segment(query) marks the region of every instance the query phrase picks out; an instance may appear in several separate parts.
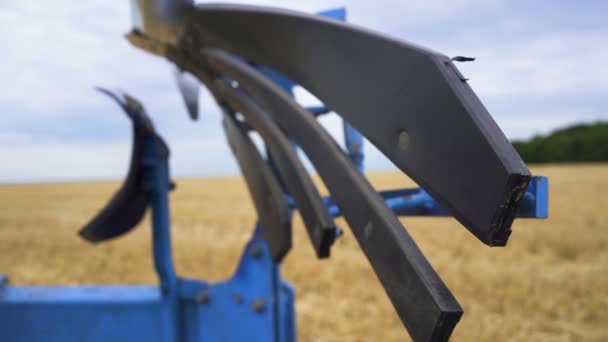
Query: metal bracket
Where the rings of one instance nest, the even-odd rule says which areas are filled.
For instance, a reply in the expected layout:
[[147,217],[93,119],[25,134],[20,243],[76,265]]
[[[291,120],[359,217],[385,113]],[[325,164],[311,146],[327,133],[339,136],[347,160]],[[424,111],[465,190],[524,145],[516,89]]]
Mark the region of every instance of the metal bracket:
[[262,228],[258,225],[252,239],[245,247],[239,266],[235,274],[229,281],[211,286],[198,294],[198,305],[186,305],[186,312],[198,317],[197,331],[187,332],[196,336],[198,341],[250,341],[254,339],[258,341],[295,341],[294,292],[292,286],[280,279],[280,272],[278,264],[274,263],[267,244],[261,236]]

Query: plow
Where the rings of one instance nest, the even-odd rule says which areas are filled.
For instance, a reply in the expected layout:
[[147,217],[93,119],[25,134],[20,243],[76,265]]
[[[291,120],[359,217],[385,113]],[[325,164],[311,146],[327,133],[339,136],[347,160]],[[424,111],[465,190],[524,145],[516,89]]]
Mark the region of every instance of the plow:
[[[548,178],[533,176],[458,69],[455,63],[471,60],[460,56],[451,58],[427,48],[386,36],[347,23],[345,8],[313,14],[255,6],[206,4],[196,5],[188,0],[133,0],[134,28],[125,36],[135,47],[170,61],[188,113],[194,121],[199,117],[199,86],[207,87],[222,113],[222,128],[243,176],[258,217],[233,277],[217,284],[178,276],[172,260],[169,192],[176,189],[169,172],[170,148],[157,131],[143,104],[130,94],[101,88],[97,89],[115,101],[131,122],[133,133],[131,157],[127,178],[108,204],[80,230],[80,237],[95,244],[126,235],[150,212],[154,265],[160,284],[147,286],[10,286],[5,276],[0,283],[0,330],[7,341],[296,341],[295,288],[281,277],[281,263],[292,247],[292,217],[299,213],[317,258],[331,258],[333,244],[344,232],[333,220],[342,216],[378,278],[377,286],[382,286],[409,336],[416,341],[448,341],[464,310],[428,261],[398,217],[453,217],[481,243],[497,249],[507,245],[516,218],[542,219],[548,216]],[[365,178],[364,145],[369,142],[421,187],[378,191]],[[343,120],[343,149],[319,122],[316,117],[333,112]],[[321,100],[320,106],[303,106],[295,100],[294,89],[299,85]],[[297,151],[302,150],[329,191],[329,196],[322,196]],[[251,134],[258,134],[263,144],[255,144]]]

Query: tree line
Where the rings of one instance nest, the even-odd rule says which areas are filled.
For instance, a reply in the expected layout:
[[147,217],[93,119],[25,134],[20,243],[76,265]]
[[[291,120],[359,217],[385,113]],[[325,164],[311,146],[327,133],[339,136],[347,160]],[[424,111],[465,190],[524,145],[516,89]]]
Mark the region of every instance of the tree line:
[[537,135],[527,141],[514,141],[513,145],[526,163],[550,163],[573,162],[595,162],[608,161],[608,122],[597,122],[590,124],[579,124],[562,129],[557,130],[545,136]]

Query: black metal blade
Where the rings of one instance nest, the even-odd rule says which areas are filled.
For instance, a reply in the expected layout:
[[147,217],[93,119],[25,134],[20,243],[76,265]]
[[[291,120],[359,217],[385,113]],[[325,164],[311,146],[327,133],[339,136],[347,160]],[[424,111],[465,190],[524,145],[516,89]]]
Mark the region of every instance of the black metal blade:
[[187,110],[191,119],[197,120],[199,116],[199,91],[200,85],[197,79],[193,76],[187,72],[176,69],[175,68],[174,73],[177,85]]
[[[406,42],[402,42],[345,23],[293,11],[241,5],[224,5],[204,4],[185,14],[180,49],[188,59],[200,58],[200,48],[216,47],[269,67],[306,88],[360,131],[392,161],[451,212],[456,218],[483,242],[490,245],[505,245],[508,238],[512,221],[530,176],[528,169],[448,56]],[[147,50],[166,55],[166,51],[149,46]]]
[[462,314],[461,307],[435,272],[413,240],[379,195],[356,169],[341,149],[310,113],[301,107],[287,94],[253,68],[227,53],[212,49],[205,49],[203,53],[204,59],[212,69],[235,79],[253,96],[281,127],[306,153],[331,193],[334,201],[340,207],[356,238],[411,336],[417,341],[447,340]]
[[133,124],[133,139],[131,157],[128,175],[122,186],[105,207],[87,224],[79,232],[81,237],[90,242],[102,242],[126,234],[140,222],[148,205],[147,196],[142,186],[143,168],[143,148],[144,140],[148,138],[156,139],[165,148],[167,157],[169,152],[161,138],[155,133],[152,123],[142,106],[137,100],[127,95],[100,88],[98,90],[107,95],[118,103],[131,120]]
[[227,111],[224,115],[223,124],[229,144],[237,160],[248,187],[252,199],[257,211],[264,238],[268,244],[270,252],[275,262],[280,262],[290,249],[292,244],[291,233],[291,223],[289,210],[285,197],[277,180],[250,138]]
[[241,113],[246,119],[248,124],[252,126],[263,138],[273,157],[280,174],[290,194],[293,198],[301,215],[316,253],[318,257],[328,257],[330,253],[330,248],[336,238],[336,228],[326,206],[288,139],[268,114],[253,101],[248,94],[241,89],[235,88],[225,79],[218,79],[211,85],[215,90],[214,94],[230,104],[231,108]]

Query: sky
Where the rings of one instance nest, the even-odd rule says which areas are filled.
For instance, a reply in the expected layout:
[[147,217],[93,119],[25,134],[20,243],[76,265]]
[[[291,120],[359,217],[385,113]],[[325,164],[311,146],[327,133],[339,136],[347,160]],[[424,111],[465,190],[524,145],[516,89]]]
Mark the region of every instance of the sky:
[[[171,169],[175,177],[237,175],[238,167],[229,150],[221,127],[219,110],[206,90],[201,93],[201,118],[197,123],[189,120],[173,79],[172,69],[169,62],[131,47],[123,37],[131,28],[130,1],[108,0],[71,1],[2,0],[0,6],[0,183],[25,182],[120,179],[127,173],[131,135],[130,124],[116,104],[93,90],[94,85],[121,89],[141,100],[172,150]],[[421,1],[389,0],[325,0],[301,1],[241,0],[226,1],[287,8],[308,12],[347,6],[349,22],[404,40],[428,47],[449,56],[461,55],[477,57],[475,62],[458,64],[459,68],[509,139],[524,139],[575,123],[608,120],[608,28],[608,1],[440,0]],[[392,169],[392,164],[368,143],[366,147],[367,168],[371,170]],[[342,135],[340,120],[335,114],[320,119],[337,140]],[[296,96],[306,105],[315,101],[302,90]]]

